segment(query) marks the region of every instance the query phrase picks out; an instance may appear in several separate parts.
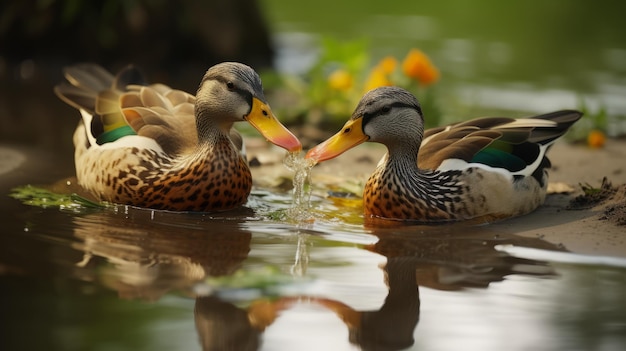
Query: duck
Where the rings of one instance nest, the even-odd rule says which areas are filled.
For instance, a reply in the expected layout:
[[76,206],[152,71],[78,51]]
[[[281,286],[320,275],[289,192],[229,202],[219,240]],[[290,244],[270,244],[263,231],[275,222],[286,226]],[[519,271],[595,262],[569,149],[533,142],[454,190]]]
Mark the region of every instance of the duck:
[[99,65],[91,63],[81,63],[63,68],[65,80],[53,88],[54,92],[62,101],[79,110],[81,117],[73,135],[76,176],[78,184],[99,201],[159,210],[206,212],[230,210],[245,204],[251,191],[252,177],[245,155],[243,138],[233,127],[234,123],[247,121],[270,142],[290,152],[301,151],[301,143],[274,115],[264,95],[260,77],[250,66],[236,62],[222,62],[209,68],[201,80],[195,95],[160,84],[147,84],[139,68],[130,64],[114,75]]
[[532,212],[545,201],[550,163],[545,153],[583,114],[575,110],[562,110],[526,118],[484,117],[425,130],[422,108],[416,97],[404,88],[387,86],[368,91],[360,100],[350,118],[340,131],[308,151],[304,157],[315,164],[331,159],[364,142],[383,143],[387,151],[365,184],[363,192],[364,215],[366,219],[376,219],[430,223],[469,221],[487,223]]

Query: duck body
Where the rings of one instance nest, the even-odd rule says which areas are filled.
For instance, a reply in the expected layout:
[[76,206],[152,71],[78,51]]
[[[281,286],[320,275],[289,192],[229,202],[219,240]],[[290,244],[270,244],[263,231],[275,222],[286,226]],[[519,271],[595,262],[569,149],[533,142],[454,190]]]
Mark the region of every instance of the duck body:
[[218,211],[231,209],[245,204],[252,187],[251,173],[242,152],[242,137],[231,127],[235,122],[247,120],[270,141],[290,151],[300,150],[300,143],[276,118],[265,101],[259,77],[250,67],[236,63],[224,63],[211,67],[205,75],[195,96],[162,84],[146,85],[136,68],[128,67],[114,77],[99,66],[86,64],[68,67],[64,73],[69,82],[56,86],[55,91],[59,97],[80,110],[82,118],[74,134],[76,176],[79,184],[100,200],[148,208],[175,211]]
[[545,178],[540,182],[533,178],[517,178],[495,169],[468,164],[464,169],[438,170],[426,170],[418,169],[408,175],[409,168],[388,159],[382,162],[368,180],[364,190],[364,211],[366,216],[390,219],[414,220],[422,222],[434,222],[467,220],[472,219],[489,222],[508,217],[529,213],[545,201],[547,182]]
[[403,89],[395,87],[384,87],[367,92],[342,130],[308,152],[306,157],[320,162],[332,158],[365,141],[378,142],[385,145],[388,151],[366,183],[363,196],[365,217],[372,218],[434,222],[469,220],[488,222],[531,212],[545,201],[550,163],[546,155],[547,149],[583,115],[579,111],[565,110],[527,118],[485,117],[424,131],[421,107],[413,95]]
[[198,146],[198,150],[191,156],[177,158],[167,154],[152,140],[138,135],[127,135],[113,147],[85,147],[85,127],[81,124],[74,133],[76,174],[80,185],[103,201],[120,204],[127,204],[140,207],[177,211],[217,211],[235,208],[245,203],[252,187],[252,179],[247,163],[239,152],[233,149],[232,142],[227,138],[214,145]]

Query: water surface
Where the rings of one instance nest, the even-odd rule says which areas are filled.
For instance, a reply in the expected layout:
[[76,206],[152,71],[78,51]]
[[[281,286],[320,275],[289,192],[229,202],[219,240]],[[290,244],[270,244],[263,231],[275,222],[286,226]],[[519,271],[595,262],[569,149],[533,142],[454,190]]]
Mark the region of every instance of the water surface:
[[[556,350],[589,349],[615,350],[626,341],[625,260],[571,254],[564,248],[541,240],[498,232],[498,226],[415,226],[369,229],[363,227],[359,208],[338,206],[313,195],[310,221],[298,222],[283,216],[292,208],[290,191],[255,189],[246,208],[218,214],[174,213],[118,206],[101,209],[64,210],[27,206],[9,198],[10,217],[3,217],[4,227],[0,240],[3,335],[3,349],[94,350],[320,350],[388,349],[441,350],[462,348],[470,350]],[[354,220],[337,220],[331,215],[337,211]]]

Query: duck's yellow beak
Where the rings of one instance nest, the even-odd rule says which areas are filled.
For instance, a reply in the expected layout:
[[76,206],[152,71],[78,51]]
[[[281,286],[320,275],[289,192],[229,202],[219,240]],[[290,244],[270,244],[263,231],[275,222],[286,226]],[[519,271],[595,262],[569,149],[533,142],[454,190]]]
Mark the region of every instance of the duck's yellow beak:
[[275,116],[268,105],[254,97],[250,113],[243,118],[250,123],[255,128],[270,142],[291,152],[301,151],[302,147],[300,141],[283,125],[279,121]]
[[358,119],[349,120],[339,132],[307,152],[305,158],[313,159],[317,163],[334,158],[346,151],[368,140],[370,138],[362,132],[362,118],[356,118]]

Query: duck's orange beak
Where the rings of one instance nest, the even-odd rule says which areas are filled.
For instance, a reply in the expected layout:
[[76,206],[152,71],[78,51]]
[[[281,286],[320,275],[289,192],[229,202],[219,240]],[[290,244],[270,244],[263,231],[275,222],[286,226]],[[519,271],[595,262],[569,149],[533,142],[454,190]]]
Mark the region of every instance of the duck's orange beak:
[[370,138],[362,132],[362,118],[355,119],[349,120],[339,132],[307,152],[305,158],[312,159],[318,163],[327,160],[334,158],[346,151],[368,140]]
[[265,137],[270,142],[291,152],[296,152],[301,150],[302,146],[300,142],[275,116],[268,105],[257,98],[253,98],[253,103],[250,113],[243,118],[247,121]]

